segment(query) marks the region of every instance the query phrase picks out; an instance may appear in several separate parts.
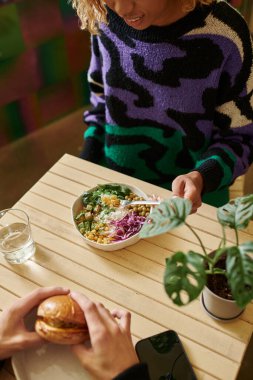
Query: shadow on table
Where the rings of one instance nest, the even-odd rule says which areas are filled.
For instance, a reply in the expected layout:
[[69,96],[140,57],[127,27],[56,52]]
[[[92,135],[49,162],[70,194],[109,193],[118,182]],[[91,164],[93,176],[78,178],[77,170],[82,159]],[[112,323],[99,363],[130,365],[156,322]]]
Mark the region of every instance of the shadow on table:
[[249,344],[243,358],[241,366],[237,376],[236,380],[252,380],[253,376],[253,333],[252,335]]

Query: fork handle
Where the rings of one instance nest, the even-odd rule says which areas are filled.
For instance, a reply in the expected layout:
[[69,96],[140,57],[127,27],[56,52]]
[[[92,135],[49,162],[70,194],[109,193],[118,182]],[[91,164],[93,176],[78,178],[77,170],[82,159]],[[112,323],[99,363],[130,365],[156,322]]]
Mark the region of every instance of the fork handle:
[[138,201],[133,201],[128,204],[130,205],[157,205],[161,203],[161,201],[147,200],[142,200]]

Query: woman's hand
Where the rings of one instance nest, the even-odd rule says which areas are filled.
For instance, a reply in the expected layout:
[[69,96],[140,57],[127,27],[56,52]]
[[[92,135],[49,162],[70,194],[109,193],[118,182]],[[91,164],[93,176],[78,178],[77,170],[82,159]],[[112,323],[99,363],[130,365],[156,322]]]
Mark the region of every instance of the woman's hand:
[[24,318],[31,310],[45,299],[52,296],[60,294],[65,294],[69,293],[69,290],[61,287],[47,287],[43,288],[39,288],[24,297],[19,299],[0,314],[0,360],[11,356],[16,352],[28,348],[40,346],[44,342],[35,331],[31,332],[26,329],[24,322]]
[[201,174],[197,171],[194,171],[187,174],[176,177],[172,184],[172,191],[174,196],[176,196],[188,199],[192,202],[192,209],[191,213],[195,213],[202,203],[202,198],[201,196],[203,188],[203,179]]
[[115,310],[110,313],[102,304],[96,304],[80,293],[71,292],[70,295],[80,306],[83,309],[88,326],[90,337],[90,346],[80,344],[71,347],[71,349],[78,358],[83,366],[95,379],[108,380],[113,378],[128,368],[139,362],[131,338],[130,327],[131,313],[121,310]]

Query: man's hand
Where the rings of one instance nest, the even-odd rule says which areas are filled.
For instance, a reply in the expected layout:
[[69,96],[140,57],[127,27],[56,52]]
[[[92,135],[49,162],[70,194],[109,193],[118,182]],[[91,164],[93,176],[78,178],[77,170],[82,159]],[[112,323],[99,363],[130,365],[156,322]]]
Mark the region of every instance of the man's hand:
[[131,317],[130,313],[122,310],[117,310],[110,312],[101,304],[96,304],[80,293],[70,292],[71,297],[76,300],[82,309],[83,309],[88,326],[90,337],[90,346],[80,344],[80,345],[71,346],[71,349],[78,358],[85,369],[96,379],[103,380],[112,379],[126,369],[139,362],[131,339],[130,326],[130,321]]
[[201,174],[197,171],[194,171],[187,174],[176,177],[172,184],[172,191],[174,196],[176,196],[189,199],[192,203],[192,209],[191,213],[195,213],[200,206],[201,206],[202,202],[201,194],[203,189],[203,179]]
[[0,316],[0,359],[3,359],[12,356],[14,353],[23,349],[40,346],[44,342],[35,331],[31,332],[26,329],[24,322],[24,318],[31,310],[45,299],[52,296],[60,294],[65,294],[69,293],[69,290],[61,287],[47,287],[45,288],[39,288],[22,298],[13,303],[8,309],[4,310]]

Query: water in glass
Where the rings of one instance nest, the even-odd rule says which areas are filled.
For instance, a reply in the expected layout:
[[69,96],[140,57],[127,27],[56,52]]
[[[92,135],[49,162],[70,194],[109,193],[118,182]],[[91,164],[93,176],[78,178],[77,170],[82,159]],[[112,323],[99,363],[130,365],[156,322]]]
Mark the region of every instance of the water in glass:
[[23,263],[29,259],[35,252],[35,245],[30,233],[30,228],[24,223],[20,222],[16,222],[9,225],[0,229],[0,249],[4,254],[7,261],[14,264],[19,264]]

